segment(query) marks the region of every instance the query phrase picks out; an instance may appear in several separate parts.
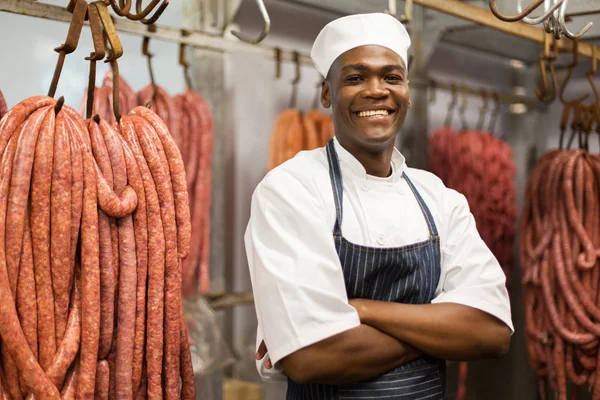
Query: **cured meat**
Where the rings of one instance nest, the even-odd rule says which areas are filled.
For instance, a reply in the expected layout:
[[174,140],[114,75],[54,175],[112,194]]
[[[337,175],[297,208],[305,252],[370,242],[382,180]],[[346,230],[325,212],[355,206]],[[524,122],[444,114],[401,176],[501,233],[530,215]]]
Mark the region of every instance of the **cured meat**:
[[[0,247],[0,322],[1,349],[0,394],[3,398],[48,399],[134,398],[173,399],[189,398],[193,392],[188,342],[181,343],[183,316],[181,312],[181,259],[190,248],[190,222],[186,174],[183,159],[165,125],[155,113],[149,110],[123,117],[120,126],[113,126],[99,117],[84,121],[75,110],[52,98],[37,96],[23,101],[10,110],[0,122],[0,200],[0,238],[6,245]],[[98,107],[109,107],[103,104],[99,99]]]
[[4,97],[1,91],[0,92],[0,120],[6,114],[7,110],[7,105]]

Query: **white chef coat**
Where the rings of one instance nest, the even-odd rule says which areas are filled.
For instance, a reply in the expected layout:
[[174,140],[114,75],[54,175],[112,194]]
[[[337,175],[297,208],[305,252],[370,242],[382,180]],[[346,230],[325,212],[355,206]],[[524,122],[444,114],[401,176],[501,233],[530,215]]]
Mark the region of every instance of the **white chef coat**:
[[[251,214],[245,235],[245,243],[258,320],[257,345],[264,339],[269,352],[256,366],[264,381],[285,379],[277,363],[286,356],[300,349],[360,325],[356,310],[348,304],[341,264],[334,245],[333,232],[336,214],[325,147],[298,153],[295,157],[269,172],[256,189],[252,197]],[[334,139],[343,177],[343,208],[342,235],[355,244],[381,248],[399,247],[427,240],[429,235],[425,218],[402,173],[407,174],[430,209],[440,236],[441,256],[441,276],[432,303],[451,302],[474,307],[497,317],[513,330],[509,298],[505,284],[505,276],[497,260],[480,237],[465,197],[452,189],[446,188],[439,178],[428,172],[407,167],[403,156],[395,149],[392,159],[392,175],[386,179],[368,175],[361,163]],[[263,367],[269,357],[274,366],[270,371]]]

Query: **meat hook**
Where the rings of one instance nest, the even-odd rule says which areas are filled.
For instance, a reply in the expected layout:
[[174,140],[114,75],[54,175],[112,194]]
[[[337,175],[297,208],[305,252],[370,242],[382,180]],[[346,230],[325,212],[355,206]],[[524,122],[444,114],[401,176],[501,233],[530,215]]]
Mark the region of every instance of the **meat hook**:
[[[179,50],[179,63],[183,68],[185,82],[188,89],[192,89],[192,83],[191,78],[189,72],[189,63],[187,59],[186,52],[186,44],[181,42]],[[183,37],[189,36],[190,32],[184,29],[181,32]]]
[[571,39],[579,39],[593,26],[593,22],[590,22],[587,24],[575,34],[569,31],[568,27],[566,25],[566,11],[568,4],[568,0],[564,0],[561,7],[558,18],[558,21],[560,25],[562,33],[567,37]]
[[296,69],[296,74],[295,78],[292,82],[292,93],[290,101],[290,105],[289,108],[293,108],[296,107],[298,90],[298,84],[301,79],[301,74],[300,57],[298,52],[294,52],[293,55],[294,60]]
[[451,87],[452,95],[452,99],[448,107],[447,114],[445,119],[444,126],[448,127],[449,128],[451,126],[454,108],[455,108],[458,101],[458,89],[456,85],[457,84],[452,84]]
[[[553,13],[558,10],[565,0],[557,0],[559,1],[554,0],[554,4],[548,8],[550,0],[545,0],[544,5],[545,11],[541,16],[533,18],[525,17],[521,18],[523,22],[531,25],[536,25],[549,19],[553,17]],[[517,4],[517,12],[522,13],[522,6],[523,0],[519,0]]]
[[532,4],[531,4],[518,14],[513,16],[507,16],[502,14],[498,9],[496,4],[496,0],[489,0],[489,6],[493,14],[498,18],[504,21],[509,22],[514,22],[519,21],[526,17],[530,14],[544,2],[544,0],[534,0]]
[[480,113],[476,128],[479,131],[481,131],[483,127],[485,116],[487,112],[488,108],[488,96],[489,96],[487,91],[483,89],[482,91],[481,89],[481,95],[483,103]]
[[150,103],[145,106],[149,108],[151,104],[155,99],[157,94],[157,90],[154,73],[151,60],[153,55],[149,50],[149,45],[150,39],[148,36],[144,36],[142,46],[142,54],[147,58],[147,62],[150,78],[151,83],[153,90],[152,97]]
[[258,38],[254,39],[248,37],[237,31],[230,32],[239,39],[244,42],[252,44],[257,44],[261,42],[267,35],[270,30],[271,22],[270,17],[267,10],[263,0],[256,0],[257,5],[261,13],[264,23],[263,29],[261,33]]

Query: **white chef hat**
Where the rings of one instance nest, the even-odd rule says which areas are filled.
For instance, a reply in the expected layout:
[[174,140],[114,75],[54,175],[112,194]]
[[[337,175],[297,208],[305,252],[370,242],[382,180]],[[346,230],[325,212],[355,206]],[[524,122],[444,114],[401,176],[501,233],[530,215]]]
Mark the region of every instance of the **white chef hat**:
[[408,67],[407,51],[412,43],[406,29],[399,20],[389,14],[381,13],[369,13],[367,14],[358,14],[346,16],[335,20],[326,25],[319,34],[314,43],[311,52],[313,62],[320,73],[326,77],[332,64],[339,56],[347,51],[360,46],[371,45],[377,45],[385,47],[397,53]]

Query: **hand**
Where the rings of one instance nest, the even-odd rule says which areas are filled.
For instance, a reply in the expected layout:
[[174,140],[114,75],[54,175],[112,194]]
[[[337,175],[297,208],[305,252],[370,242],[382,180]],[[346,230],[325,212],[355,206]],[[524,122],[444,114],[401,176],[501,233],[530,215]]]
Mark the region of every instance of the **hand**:
[[[255,356],[256,360],[262,360],[262,358],[266,355],[267,351],[268,351],[265,343],[263,339],[260,345],[258,350]],[[265,361],[265,366],[268,370],[272,368],[272,364],[270,360]]]

